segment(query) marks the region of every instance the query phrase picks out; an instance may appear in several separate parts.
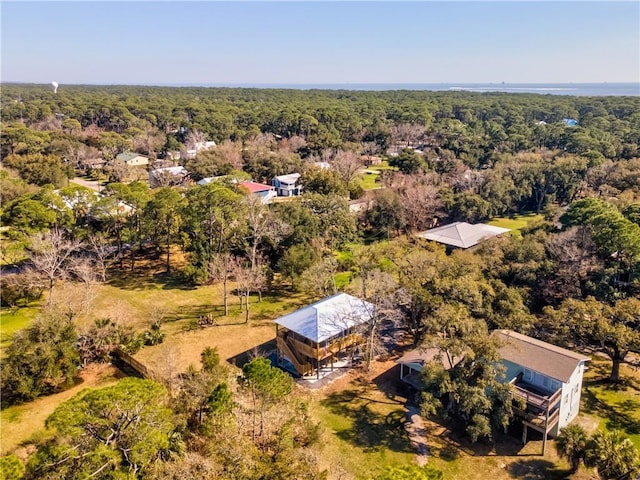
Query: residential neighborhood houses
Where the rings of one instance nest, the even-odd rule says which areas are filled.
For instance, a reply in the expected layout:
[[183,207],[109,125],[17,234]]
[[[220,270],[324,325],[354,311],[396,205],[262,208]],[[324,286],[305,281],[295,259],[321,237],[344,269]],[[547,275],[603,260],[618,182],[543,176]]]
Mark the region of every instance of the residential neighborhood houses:
[[276,189],[278,196],[282,196],[287,197],[300,195],[302,192],[302,186],[300,182],[301,174],[299,173],[292,173],[292,174],[277,176],[273,179],[271,183]]
[[149,171],[149,184],[151,188],[154,188],[166,186],[184,186],[189,180],[189,172],[182,166],[176,166],[174,167],[157,168]]
[[276,188],[272,186],[251,181],[243,181],[238,183],[239,186],[245,189],[252,195],[260,198],[261,202],[265,204],[268,203],[277,196]]
[[130,167],[145,166],[149,165],[149,159],[147,156],[143,155],[133,152],[124,152],[116,155],[116,160],[124,162],[128,166]]

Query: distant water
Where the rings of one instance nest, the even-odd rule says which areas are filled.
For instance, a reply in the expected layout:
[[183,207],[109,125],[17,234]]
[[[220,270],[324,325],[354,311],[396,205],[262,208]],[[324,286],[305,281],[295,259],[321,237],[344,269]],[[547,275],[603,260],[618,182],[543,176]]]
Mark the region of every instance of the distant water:
[[489,92],[522,93],[530,93],[548,95],[593,96],[640,96],[640,83],[586,83],[532,84],[518,83],[511,84],[503,83],[449,83],[427,84],[412,83],[402,84],[367,84],[346,83],[342,84],[162,84],[166,86],[174,86],[193,87],[197,86],[208,87],[253,88],[288,89],[306,90],[311,89],[334,90],[378,91],[401,90],[454,91],[465,91],[482,93]]

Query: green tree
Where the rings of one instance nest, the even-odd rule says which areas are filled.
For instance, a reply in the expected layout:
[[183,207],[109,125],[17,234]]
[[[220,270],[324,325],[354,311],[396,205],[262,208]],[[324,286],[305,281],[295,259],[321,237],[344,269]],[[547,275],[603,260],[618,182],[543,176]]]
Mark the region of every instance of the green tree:
[[[266,410],[290,394],[293,388],[293,380],[288,374],[277,368],[272,366],[268,359],[262,358],[257,358],[245,364],[242,369],[243,373],[238,382],[247,389],[251,396],[253,407],[253,419],[252,438],[255,443],[257,436],[262,436],[264,429],[264,415]],[[260,417],[259,432],[256,432],[257,426],[257,418],[258,412]]]
[[596,468],[601,479],[606,480],[614,479],[633,478],[634,473],[637,472],[640,466],[640,454],[629,438],[624,436],[620,430],[615,430],[610,432],[604,431],[597,431],[588,442],[585,454],[585,465]]
[[608,259],[615,258],[621,264],[632,265],[640,261],[640,226],[624,216],[614,205],[597,198],[587,198],[572,203],[566,213],[560,220],[567,225],[583,225],[588,227],[601,255]]
[[21,460],[17,457],[13,454],[0,457],[0,480],[18,480],[22,479],[26,470],[24,465]]
[[340,177],[338,173],[331,169],[311,168],[306,170],[302,176],[301,181],[306,192],[315,193],[323,195],[337,195],[345,198],[348,194],[348,187]]
[[51,184],[58,188],[67,185],[68,181],[73,175],[73,170],[72,166],[64,163],[61,158],[55,155],[29,154],[31,155],[11,155],[3,160],[7,165],[17,170],[19,174],[26,182],[42,186],[47,184]]
[[75,479],[95,477],[104,478],[117,478],[136,477],[144,472],[149,465],[170,449],[170,434],[173,429],[170,410],[166,407],[167,395],[164,387],[152,381],[127,378],[112,386],[94,390],[85,390],[60,405],[46,421],[46,426],[54,431],[54,438],[42,445],[28,463],[28,478],[60,478]]
[[412,149],[406,148],[398,155],[394,157],[390,157],[389,162],[389,166],[397,167],[399,171],[409,174],[414,174],[422,170],[426,170],[426,163],[423,157],[419,155]]
[[[201,281],[225,280],[218,275],[228,271],[228,263],[224,263],[225,257],[241,237],[243,224],[241,220],[243,215],[241,197],[223,184],[217,183],[193,187],[186,192],[186,203],[183,210],[184,221],[182,230],[187,236],[187,249],[190,253],[190,261],[195,271],[194,275]],[[212,262],[216,263],[218,270],[210,268]]]
[[3,223],[14,227],[23,233],[28,234],[48,229],[55,225],[57,221],[56,211],[36,199],[30,194],[18,198],[6,205],[2,217]]
[[287,249],[278,262],[278,267],[285,277],[290,279],[292,288],[295,289],[296,287],[295,283],[299,276],[308,268],[313,264],[316,259],[316,253],[312,248],[305,244],[300,245],[294,245],[288,249]]
[[158,246],[163,238],[166,251],[166,272],[169,273],[171,269],[170,261],[171,247],[173,241],[177,239],[178,234],[183,221],[182,210],[185,202],[180,192],[168,187],[163,187],[156,192],[153,197],[147,204],[145,208],[145,221],[151,226],[152,236]]
[[438,349],[439,353],[436,359],[426,364],[422,372],[422,377],[425,388],[422,394],[421,410],[426,414],[434,414],[438,413],[460,419],[465,423],[467,433],[473,442],[482,437],[492,437],[496,430],[506,430],[514,414],[511,386],[500,381],[500,377],[504,375],[499,362],[498,344],[494,337],[490,336],[484,322],[472,318],[462,306],[442,305],[430,320],[424,346]]
[[201,352],[202,369],[196,370],[192,365],[188,368],[186,373],[182,376],[180,394],[174,403],[176,412],[187,414],[187,425],[197,430],[201,430],[208,415],[218,415],[229,411],[232,398],[228,385],[224,382],[225,376],[225,370],[220,363],[220,358],[217,348],[208,348]]
[[612,361],[612,367],[610,375],[610,381],[617,382],[620,378],[620,366],[630,352],[640,352],[640,300],[636,298],[621,299],[611,305],[601,302],[590,296],[584,300],[574,299],[568,299],[556,309],[548,307],[544,309],[548,328],[567,342],[586,347],[592,348],[607,355]]
[[37,319],[26,328],[17,332],[6,350],[1,373],[2,395],[2,402],[10,404],[32,400],[39,396],[51,393],[72,385],[80,364],[80,360],[77,345],[78,336],[73,322],[67,318],[43,317]]
[[555,445],[557,451],[560,456],[568,460],[571,465],[571,473],[575,473],[578,469],[581,461],[585,456],[588,437],[586,432],[583,427],[577,424],[572,424],[560,430]]

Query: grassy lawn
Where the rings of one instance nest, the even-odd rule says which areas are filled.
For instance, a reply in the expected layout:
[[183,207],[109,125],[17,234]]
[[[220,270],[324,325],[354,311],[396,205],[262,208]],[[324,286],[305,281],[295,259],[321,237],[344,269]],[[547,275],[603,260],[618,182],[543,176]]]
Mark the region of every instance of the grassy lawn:
[[[330,472],[343,471],[357,479],[368,479],[387,468],[414,462],[416,455],[405,429],[407,418],[407,403],[406,392],[399,386],[397,366],[392,362],[374,364],[374,371],[369,375],[360,375],[355,372],[349,373],[323,390],[312,392],[311,410],[324,427],[322,458]],[[429,448],[428,464],[443,471],[445,480],[506,480],[514,478],[564,480],[568,474],[568,464],[558,457],[551,442],[544,457],[540,455],[542,440],[534,437],[524,447],[517,436],[501,435],[495,443],[487,442],[470,443],[465,437],[451,433],[446,424],[426,420],[424,439]],[[574,480],[591,478],[586,471],[573,476]]]
[[380,188],[381,185],[377,181],[380,175],[379,173],[372,173],[373,170],[377,170],[374,166],[370,171],[363,172],[361,176],[358,178],[358,182],[361,187],[365,190],[370,190]]
[[599,428],[610,430],[616,429],[621,430],[629,437],[638,449],[640,449],[640,373],[625,365],[621,366],[621,376],[623,380],[617,385],[611,384],[607,380],[611,365],[610,361],[600,358],[595,358],[585,374],[583,389],[581,409],[581,415],[594,421]]
[[120,371],[109,365],[94,365],[83,370],[77,384],[64,392],[39,398],[26,404],[14,406],[3,409],[0,413],[0,421],[1,439],[0,450],[3,455],[12,451],[21,445],[42,438],[47,435],[44,425],[46,419],[60,403],[70,398],[83,389],[88,387],[97,388],[113,385],[121,375]]
[[36,316],[40,308],[35,304],[30,304],[29,306],[18,308],[2,308],[0,311],[0,348],[4,348],[15,332],[26,327]]
[[346,379],[340,379],[325,392],[315,392],[311,410],[324,428],[322,458],[330,472],[335,475],[341,472],[346,472],[358,479],[367,479],[391,466],[398,466],[412,462],[415,455],[404,427],[406,412],[403,399],[388,395],[377,387],[375,383],[349,372]]
[[529,224],[535,221],[541,220],[544,217],[540,214],[532,213],[528,213],[524,214],[519,214],[508,217],[495,217],[486,224],[503,228],[507,228],[516,231],[515,234],[519,235],[519,230],[525,227]]

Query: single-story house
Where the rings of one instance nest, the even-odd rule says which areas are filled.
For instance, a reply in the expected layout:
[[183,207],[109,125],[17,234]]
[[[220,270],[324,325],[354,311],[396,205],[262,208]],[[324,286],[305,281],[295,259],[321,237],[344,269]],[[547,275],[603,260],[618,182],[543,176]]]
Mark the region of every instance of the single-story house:
[[453,359],[453,363],[450,363],[446,356],[440,356],[441,351],[436,348],[430,348],[426,349],[416,349],[406,352],[401,358],[396,361],[400,366],[400,380],[421,391],[423,385],[421,379],[421,372],[425,364],[435,360],[440,361],[447,371],[459,362],[459,358]]
[[[503,381],[513,385],[513,395],[524,400],[524,408],[516,410],[517,416],[521,418],[524,426],[523,443],[526,443],[528,428],[535,429],[543,434],[543,454],[546,447],[547,435],[555,436],[576,417],[579,411],[582,382],[585,365],[590,359],[586,356],[571,351],[510,330],[497,330],[492,333],[500,343],[499,350],[505,373]],[[420,389],[420,373],[426,362],[439,358],[437,349],[411,350],[396,362],[400,364],[401,381]],[[446,369],[453,368],[445,359],[440,358]],[[454,366],[460,360],[454,359]]]
[[369,321],[374,311],[374,306],[370,303],[345,293],[339,293],[275,320],[276,328],[277,360],[279,365],[292,367],[300,376],[315,376],[320,378],[322,368],[330,366],[332,371],[335,362],[349,356],[351,347],[364,343],[364,339],[358,332],[358,327]]
[[238,185],[248,190],[250,194],[261,198],[262,203],[269,203],[277,194],[275,187],[268,185],[255,182],[251,181],[242,181]]
[[147,166],[149,163],[149,158],[143,155],[133,152],[123,152],[116,156],[116,160],[122,161],[128,166]]
[[273,178],[271,183],[276,189],[278,196],[294,196],[302,194],[302,186],[300,183],[301,173],[293,173],[291,174],[277,176]]
[[454,223],[435,228],[416,234],[417,237],[422,238],[444,244],[451,248],[460,248],[464,249],[472,247],[476,245],[482,240],[503,234],[511,230],[509,229],[493,226],[481,223],[477,224],[471,224],[464,222],[454,222]]
[[189,178],[189,172],[182,166],[159,168],[149,171],[149,184],[151,188],[167,186],[175,186],[184,184]]

